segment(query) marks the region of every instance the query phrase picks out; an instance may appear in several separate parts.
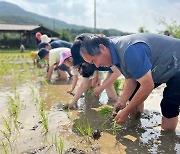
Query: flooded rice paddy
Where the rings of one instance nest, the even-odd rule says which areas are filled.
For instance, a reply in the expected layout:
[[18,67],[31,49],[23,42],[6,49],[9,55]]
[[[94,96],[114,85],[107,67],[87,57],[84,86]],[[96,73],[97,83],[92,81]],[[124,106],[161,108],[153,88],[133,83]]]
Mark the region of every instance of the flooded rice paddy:
[[114,122],[111,114],[105,116],[101,115],[99,111],[105,106],[111,109],[110,105],[114,102],[108,101],[105,91],[101,94],[100,98],[93,95],[92,92],[86,93],[78,100],[78,110],[65,110],[62,105],[67,103],[74,97],[71,95],[65,92],[71,88],[71,79],[67,81],[59,81],[55,73],[53,76],[52,84],[45,81],[46,69],[34,67],[28,53],[18,54],[5,54],[1,53],[0,56],[0,136],[0,153],[25,154],[56,154],[60,153],[71,154],[122,154],[120,153],[140,154],[153,153],[176,154],[180,154],[180,120],[176,132],[165,132],[161,130],[161,124],[160,101],[162,97],[162,91],[163,85],[154,90],[145,102],[145,111],[140,119],[129,119],[128,122],[121,126]]

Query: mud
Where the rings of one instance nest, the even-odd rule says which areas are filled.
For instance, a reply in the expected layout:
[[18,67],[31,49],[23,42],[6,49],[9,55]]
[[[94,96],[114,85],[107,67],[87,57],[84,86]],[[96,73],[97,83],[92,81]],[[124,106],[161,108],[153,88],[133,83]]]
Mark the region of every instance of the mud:
[[[8,142],[6,145],[9,153],[18,154],[33,154],[37,153],[44,154],[53,154],[58,153],[60,138],[64,141],[63,153],[76,153],[99,154],[138,153],[151,153],[180,154],[180,120],[176,132],[166,132],[161,130],[161,122],[160,101],[162,97],[162,92],[164,85],[161,86],[154,90],[145,102],[145,109],[143,114],[139,120],[130,118],[124,125],[113,127],[114,125],[112,118],[100,116],[93,108],[98,108],[104,104],[110,104],[114,103],[108,101],[105,91],[101,94],[100,99],[92,94],[85,94],[78,102],[78,110],[64,110],[63,104],[68,103],[73,96],[65,92],[71,88],[71,80],[65,81],[59,81],[54,73],[53,82],[47,85],[43,82],[46,71],[42,70],[43,71],[35,74],[33,66],[32,64],[29,69],[32,73],[31,79],[25,79],[20,83],[11,76],[8,75],[3,77],[3,81],[0,85],[0,101],[1,105],[0,112],[0,117],[8,118],[8,112],[7,108],[8,96],[14,96],[13,85],[15,81],[17,83],[16,92],[19,93],[20,99],[20,111],[18,119],[19,131],[12,129],[12,134],[10,139],[15,139],[12,143],[12,149],[10,150]],[[49,130],[46,134],[43,130],[42,119],[39,112],[39,105],[37,102],[36,97],[45,104],[45,113],[48,118],[48,128]],[[77,126],[79,121],[90,124],[92,131],[90,136],[84,136],[78,131]],[[0,134],[0,153],[3,153],[2,142],[6,141],[1,132]],[[0,130],[6,130],[2,118],[0,118]]]

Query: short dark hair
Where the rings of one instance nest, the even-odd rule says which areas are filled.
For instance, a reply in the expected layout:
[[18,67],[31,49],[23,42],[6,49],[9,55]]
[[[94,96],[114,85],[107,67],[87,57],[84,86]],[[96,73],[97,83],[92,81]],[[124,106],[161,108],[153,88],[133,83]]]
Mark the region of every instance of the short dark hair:
[[80,53],[80,49],[82,42],[82,40],[75,40],[71,48],[71,52],[73,60],[73,66],[76,66],[81,64],[85,62],[83,58],[81,57]]
[[93,35],[95,36],[90,36],[85,38],[82,43],[81,45],[80,52],[81,54],[85,52],[90,55],[92,56],[99,55],[101,52],[99,48],[99,45],[102,44],[106,47],[109,48],[109,42],[108,38],[107,38],[103,36]]
[[39,50],[43,48],[47,48],[45,47],[49,45],[49,43],[42,42],[38,44],[38,48]]
[[49,55],[49,51],[44,48],[40,49],[40,51],[38,53],[39,58],[40,56],[40,59],[43,59],[48,53]]

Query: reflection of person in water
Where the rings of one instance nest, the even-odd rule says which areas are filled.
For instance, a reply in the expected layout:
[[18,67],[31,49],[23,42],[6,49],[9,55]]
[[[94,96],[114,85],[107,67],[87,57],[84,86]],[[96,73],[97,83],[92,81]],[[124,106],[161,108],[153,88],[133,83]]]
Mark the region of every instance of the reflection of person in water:
[[161,134],[159,138],[160,139],[158,139],[156,144],[158,145],[157,150],[156,152],[159,153],[175,154],[177,154],[178,153],[180,149],[177,149],[179,148],[175,146],[178,146],[180,143],[180,139],[176,134],[175,132],[171,131],[166,131],[168,132],[162,131],[161,130]]

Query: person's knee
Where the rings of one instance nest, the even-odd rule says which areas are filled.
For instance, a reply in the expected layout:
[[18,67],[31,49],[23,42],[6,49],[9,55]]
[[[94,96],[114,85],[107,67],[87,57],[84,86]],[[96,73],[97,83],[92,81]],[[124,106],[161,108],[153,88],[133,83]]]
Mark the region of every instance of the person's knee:
[[59,71],[61,70],[58,71],[59,77],[61,80],[66,80],[67,79],[67,75],[65,71]]
[[171,118],[167,118],[163,116],[162,119],[162,124],[161,125],[162,129],[164,129],[166,131],[174,131],[176,129],[178,121],[178,116],[176,117]]
[[161,102],[161,109],[163,117],[162,118],[162,126],[161,124],[162,129],[167,130],[165,131],[170,130],[175,130],[178,122],[179,108],[179,106],[173,103],[170,99],[164,98],[163,99]]

